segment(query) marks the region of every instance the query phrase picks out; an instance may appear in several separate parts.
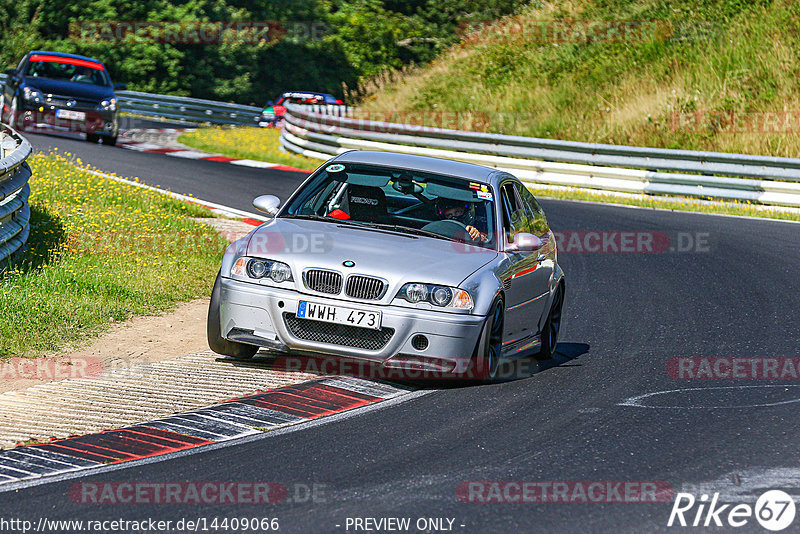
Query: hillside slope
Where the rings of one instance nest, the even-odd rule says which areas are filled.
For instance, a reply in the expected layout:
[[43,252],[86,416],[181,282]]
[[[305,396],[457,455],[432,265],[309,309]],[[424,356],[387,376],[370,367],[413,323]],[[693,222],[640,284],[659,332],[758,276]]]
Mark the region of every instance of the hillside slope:
[[473,113],[487,118],[486,130],[499,133],[606,143],[793,156],[800,156],[800,60],[800,4],[790,0],[642,0],[566,1],[535,6],[493,25],[474,24],[461,42],[430,65],[395,76],[391,81],[378,82],[362,105],[362,110],[402,116],[404,111],[427,110]]

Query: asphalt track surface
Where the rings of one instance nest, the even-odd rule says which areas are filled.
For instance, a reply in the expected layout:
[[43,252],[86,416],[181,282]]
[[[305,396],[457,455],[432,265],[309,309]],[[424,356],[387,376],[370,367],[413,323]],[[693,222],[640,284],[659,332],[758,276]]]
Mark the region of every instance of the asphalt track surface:
[[[666,527],[672,503],[468,503],[459,501],[456,488],[465,481],[663,481],[677,491],[694,484],[727,494],[761,481],[740,502],[751,502],[764,490],[781,488],[798,496],[800,383],[796,380],[679,380],[667,374],[667,361],[677,357],[799,357],[800,224],[543,200],[552,227],[557,231],[618,232],[654,232],[660,242],[666,235],[671,248],[688,248],[689,236],[702,244],[687,251],[577,253],[562,242],[559,259],[567,275],[566,321],[556,359],[538,368],[530,361],[519,378],[492,385],[460,387],[437,383],[424,395],[358,415],[198,453],[0,494],[2,515],[26,519],[178,519],[245,516],[280,518],[280,532],[345,532],[347,517],[410,517],[413,525],[418,518],[452,518],[455,533],[729,531],[724,529]],[[254,195],[272,193],[283,197],[298,184],[298,174],[146,154],[51,136],[29,135],[35,148],[57,146],[100,168],[245,210]],[[278,481],[286,486],[319,484],[325,489],[317,502],[285,502],[271,506],[223,505],[85,505],[72,502],[67,493],[75,482],[144,482],[197,481]],[[639,401],[654,407],[619,405],[632,397],[668,391]],[[753,518],[736,532],[765,532]],[[785,532],[800,530],[800,517]]]

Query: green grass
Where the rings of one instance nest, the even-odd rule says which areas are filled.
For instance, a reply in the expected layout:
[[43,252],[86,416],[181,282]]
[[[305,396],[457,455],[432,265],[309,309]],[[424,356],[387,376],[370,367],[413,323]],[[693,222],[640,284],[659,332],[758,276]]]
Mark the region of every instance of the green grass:
[[102,333],[112,322],[125,320],[135,315],[158,314],[181,302],[209,294],[226,244],[225,240],[210,227],[194,221],[191,217],[210,217],[210,212],[202,207],[172,199],[162,194],[90,174],[79,167],[80,161],[52,154],[32,156],[29,160],[33,171],[31,182],[31,231],[28,248],[19,261],[0,274],[0,357],[41,355]]
[[[800,155],[800,87],[797,83],[800,66],[800,4],[791,0],[618,0],[599,2],[568,0],[562,2],[536,3],[519,15],[505,20],[468,38],[429,65],[375,79],[366,89],[370,95],[359,105],[363,112],[373,114],[402,114],[411,111],[464,113],[466,122],[484,117],[481,131],[590,142],[745,153],[792,157]],[[595,31],[596,39],[563,38],[560,28],[577,28],[582,21],[598,21],[598,28],[611,28],[634,20],[652,23],[646,29],[610,38],[602,31]],[[437,115],[430,112],[422,122],[435,125]]]
[[218,153],[228,157],[265,161],[295,167],[301,169],[312,171],[322,163],[318,160],[297,155],[286,153],[279,150],[279,144],[280,130],[275,128],[221,128],[217,127],[200,129],[182,134],[178,139],[179,142],[202,151]]

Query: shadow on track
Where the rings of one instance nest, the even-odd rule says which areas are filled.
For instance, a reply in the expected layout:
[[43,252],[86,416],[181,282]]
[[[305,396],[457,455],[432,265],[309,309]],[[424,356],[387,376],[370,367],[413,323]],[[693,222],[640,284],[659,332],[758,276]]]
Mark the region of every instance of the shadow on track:
[[[416,389],[445,389],[466,387],[474,385],[478,382],[440,373],[385,368],[378,364],[366,361],[329,356],[282,354],[261,350],[253,359],[247,360],[219,357],[217,361],[229,363],[234,367],[258,368],[282,373],[293,372],[302,372],[321,378],[325,377],[344,376],[386,382],[396,386],[409,387]],[[506,382],[528,378],[555,367],[565,367],[580,366],[576,359],[589,351],[590,347],[587,343],[568,343],[560,342],[553,358],[546,360],[538,360],[532,357],[522,358],[502,364],[498,370],[497,382]]]

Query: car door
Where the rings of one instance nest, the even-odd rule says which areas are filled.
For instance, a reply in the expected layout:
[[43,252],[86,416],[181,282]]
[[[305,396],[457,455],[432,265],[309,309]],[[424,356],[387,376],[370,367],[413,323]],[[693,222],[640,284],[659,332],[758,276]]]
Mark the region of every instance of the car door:
[[539,326],[543,324],[549,310],[547,306],[548,300],[547,295],[551,288],[555,265],[556,255],[556,243],[543,209],[536,200],[533,194],[522,184],[516,184],[529,222],[529,232],[539,237],[542,242],[542,248],[536,253],[537,259],[537,267],[532,282],[534,292],[545,297],[538,300],[538,304],[531,312],[539,314]]
[[[540,320],[547,302],[549,279],[553,269],[541,268],[539,251],[532,252],[505,252],[507,269],[502,274],[506,303],[504,334],[504,353],[511,354],[530,348],[534,337],[539,333]],[[500,205],[503,222],[503,250],[507,249],[519,232],[532,233],[531,218],[519,193],[521,186],[517,182],[509,180],[500,185]]]

